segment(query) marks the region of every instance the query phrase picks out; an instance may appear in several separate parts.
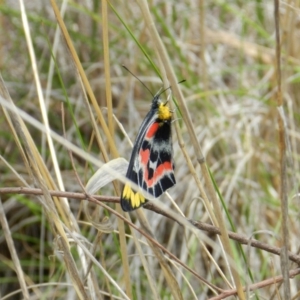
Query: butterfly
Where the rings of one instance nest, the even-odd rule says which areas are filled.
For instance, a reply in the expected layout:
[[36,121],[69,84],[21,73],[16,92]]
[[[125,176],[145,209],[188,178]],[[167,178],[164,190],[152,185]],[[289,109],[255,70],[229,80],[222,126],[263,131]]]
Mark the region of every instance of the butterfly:
[[[168,101],[164,102],[160,99],[161,93],[153,97],[151,109],[146,116],[140,127],[135,141],[126,176],[129,180],[156,198],[168,189],[176,184],[174,173],[173,151],[171,129],[172,113],[167,105]],[[147,202],[141,192],[132,189],[130,182],[127,182],[124,187],[121,196],[121,206],[124,211],[131,211],[137,209]]]

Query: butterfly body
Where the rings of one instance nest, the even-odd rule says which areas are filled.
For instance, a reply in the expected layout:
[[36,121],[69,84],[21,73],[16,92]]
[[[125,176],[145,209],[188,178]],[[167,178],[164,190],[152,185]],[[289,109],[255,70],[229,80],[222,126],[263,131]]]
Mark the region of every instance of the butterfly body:
[[[128,179],[138,185],[140,189],[144,190],[156,198],[169,188],[176,184],[174,173],[173,151],[171,129],[172,113],[167,105],[161,101],[159,95],[153,97],[151,108],[140,127],[131,156],[126,176]],[[124,211],[131,211],[140,207],[147,201],[140,191],[134,191],[129,182],[124,185],[121,197],[121,206]]]

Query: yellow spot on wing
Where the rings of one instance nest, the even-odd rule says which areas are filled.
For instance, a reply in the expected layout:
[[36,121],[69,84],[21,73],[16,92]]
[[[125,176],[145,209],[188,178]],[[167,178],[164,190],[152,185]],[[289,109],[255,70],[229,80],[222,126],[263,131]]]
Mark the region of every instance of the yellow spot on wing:
[[124,186],[123,193],[122,197],[128,199],[128,201],[131,197],[131,193],[132,191],[129,185],[127,184]]
[[140,206],[146,202],[145,198],[141,193],[133,191],[129,184],[126,184],[124,187],[123,191],[122,198],[130,202],[132,209],[140,207]]

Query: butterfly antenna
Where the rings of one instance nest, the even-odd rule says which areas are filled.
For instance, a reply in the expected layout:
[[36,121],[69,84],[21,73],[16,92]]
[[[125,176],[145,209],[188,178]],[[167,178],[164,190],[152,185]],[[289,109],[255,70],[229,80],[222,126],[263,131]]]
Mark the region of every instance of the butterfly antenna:
[[154,97],[153,93],[151,91],[138,77],[130,71],[127,67],[123,65],[122,67],[127,71],[141,83],[150,93],[150,94]]
[[[158,97],[159,96],[163,93],[169,89],[171,89],[171,84],[170,86],[166,88],[160,92],[158,93]],[[179,81],[178,84],[180,84],[186,81],[184,78],[183,80]]]

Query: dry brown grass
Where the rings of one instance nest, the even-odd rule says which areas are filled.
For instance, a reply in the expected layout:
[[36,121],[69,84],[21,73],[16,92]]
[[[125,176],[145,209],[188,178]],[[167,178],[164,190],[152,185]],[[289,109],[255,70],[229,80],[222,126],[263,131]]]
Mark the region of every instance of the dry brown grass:
[[[20,2],[12,1],[0,5],[1,74],[0,153],[0,217],[2,231],[0,237],[0,299],[151,299],[233,299],[234,285],[239,288],[239,299],[286,299],[289,287],[292,299],[299,297],[299,200],[298,196],[299,166],[299,29],[299,2],[280,3],[281,73],[276,62],[274,3],[270,1],[179,1],[149,2],[150,14],[146,11],[145,2],[115,1],[69,2],[60,13],[55,10],[55,1],[25,1],[25,10],[21,10]],[[144,209],[124,215],[117,203],[123,177],[117,177],[113,171],[109,173],[110,183],[103,186],[99,192],[103,197],[81,202],[84,186],[99,167],[116,162],[119,173],[123,173],[123,161],[115,160],[119,156],[129,160],[131,148],[128,137],[133,141],[141,123],[150,106],[152,96],[133,78],[121,66],[125,65],[155,93],[162,86],[172,84],[172,92],[178,104],[173,135],[177,185]],[[288,261],[283,264],[279,254],[284,244],[281,199],[288,199],[287,241],[289,252]],[[282,98],[278,97],[279,77],[281,81]],[[292,278],[283,285],[283,273]],[[280,132],[279,115],[284,122]],[[182,79],[188,80],[183,84],[175,84]],[[225,232],[232,242],[229,246]]]

